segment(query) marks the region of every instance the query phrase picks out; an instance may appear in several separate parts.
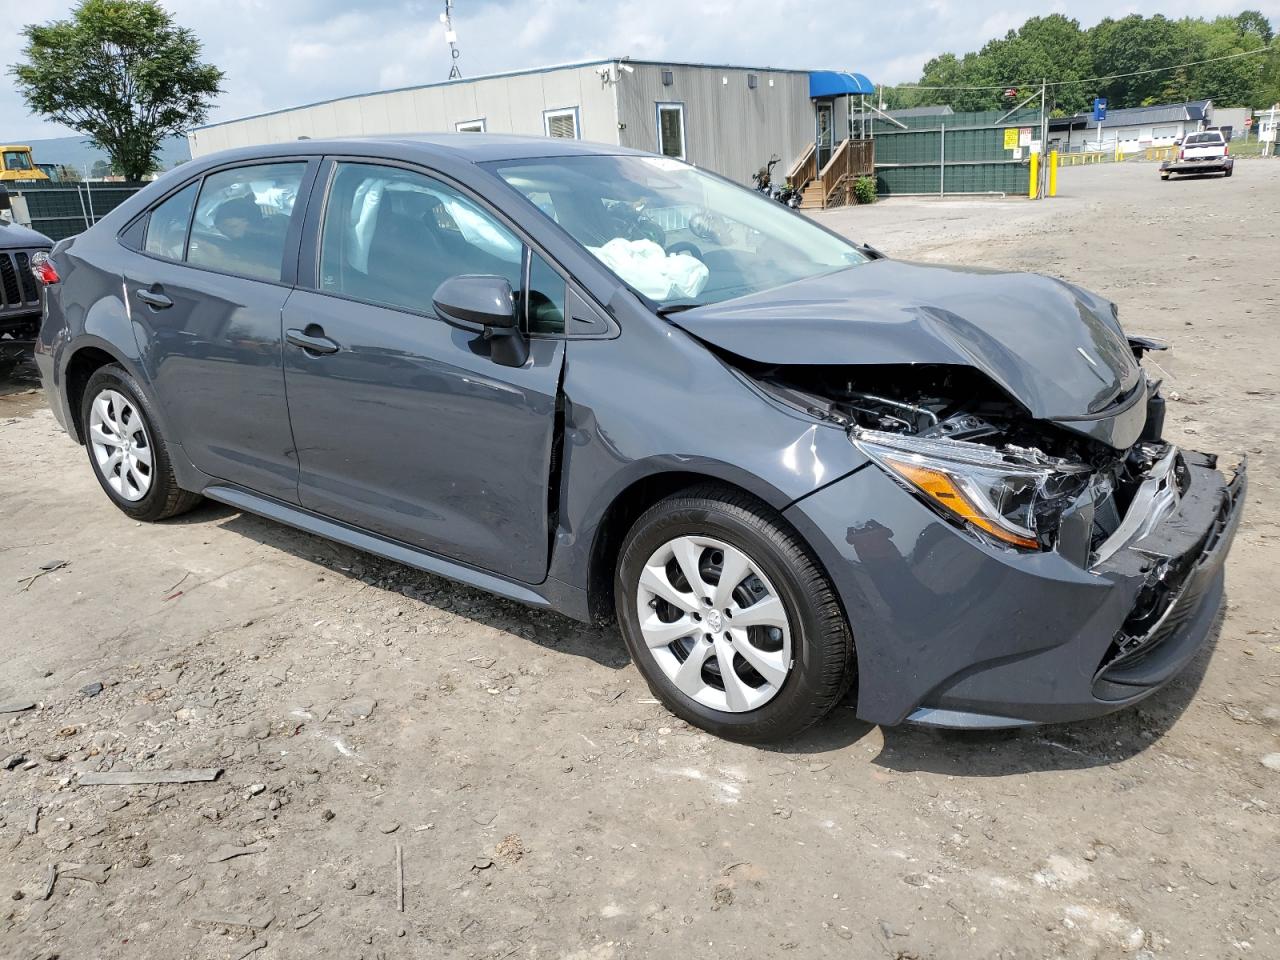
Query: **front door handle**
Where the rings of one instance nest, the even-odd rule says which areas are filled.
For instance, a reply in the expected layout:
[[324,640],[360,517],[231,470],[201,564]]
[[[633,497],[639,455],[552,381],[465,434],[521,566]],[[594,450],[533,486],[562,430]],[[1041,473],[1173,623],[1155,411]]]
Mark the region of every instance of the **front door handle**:
[[155,310],[166,309],[173,306],[173,300],[164,294],[156,291],[141,288],[136,291],[137,298]]
[[331,354],[339,351],[340,345],[336,342],[324,336],[321,328],[314,324],[308,326],[306,330],[290,329],[286,331],[286,339],[288,343],[301,348],[313,354]]

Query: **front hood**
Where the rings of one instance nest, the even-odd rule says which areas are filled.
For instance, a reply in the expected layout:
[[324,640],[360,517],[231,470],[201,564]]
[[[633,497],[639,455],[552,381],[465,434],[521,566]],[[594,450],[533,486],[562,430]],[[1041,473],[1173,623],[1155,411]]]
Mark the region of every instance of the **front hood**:
[[54,242],[44,235],[38,232],[13,222],[0,218],[0,250],[37,249],[50,249]]
[[1095,416],[1137,384],[1141,371],[1107,302],[1072,285],[1038,275],[919,264],[883,259],[750,296],[672,314],[668,320],[713,346],[755,362],[780,365],[849,365],[945,364],[972,366],[987,375],[1037,418],[1066,420]]

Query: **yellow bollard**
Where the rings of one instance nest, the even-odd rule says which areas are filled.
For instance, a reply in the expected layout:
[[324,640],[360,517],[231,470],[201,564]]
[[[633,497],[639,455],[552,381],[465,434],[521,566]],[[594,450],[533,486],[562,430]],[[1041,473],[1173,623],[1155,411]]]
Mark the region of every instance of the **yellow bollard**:
[[1049,152],[1048,183],[1048,197],[1056,197],[1057,179],[1059,160],[1059,153],[1056,149]]
[[1030,156],[1030,168],[1028,198],[1033,199],[1037,198],[1038,172],[1039,153],[1032,153]]

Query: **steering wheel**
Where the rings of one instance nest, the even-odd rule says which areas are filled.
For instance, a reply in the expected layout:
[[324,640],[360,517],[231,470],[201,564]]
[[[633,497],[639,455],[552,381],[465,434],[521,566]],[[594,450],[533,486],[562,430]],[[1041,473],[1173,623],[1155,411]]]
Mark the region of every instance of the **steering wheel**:
[[666,248],[666,252],[670,255],[684,253],[690,255],[699,261],[703,261],[703,255],[701,250],[693,243],[686,241],[679,241]]

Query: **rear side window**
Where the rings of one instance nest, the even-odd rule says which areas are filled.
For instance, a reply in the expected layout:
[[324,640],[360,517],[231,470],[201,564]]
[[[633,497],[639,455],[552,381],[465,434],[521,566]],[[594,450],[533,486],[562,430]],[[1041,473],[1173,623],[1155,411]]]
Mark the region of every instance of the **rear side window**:
[[240,167],[211,174],[204,179],[195,208],[186,260],[192,265],[263,280],[280,281],[282,274],[282,263],[291,219],[306,166],[305,161]]
[[194,181],[153,209],[148,219],[144,244],[144,252],[169,259],[181,260],[184,254],[187,232],[199,183]]
[[1204,133],[1188,136],[1183,145],[1191,146],[1195,145],[1202,146],[1218,145],[1224,142],[1223,137],[1218,133]]

